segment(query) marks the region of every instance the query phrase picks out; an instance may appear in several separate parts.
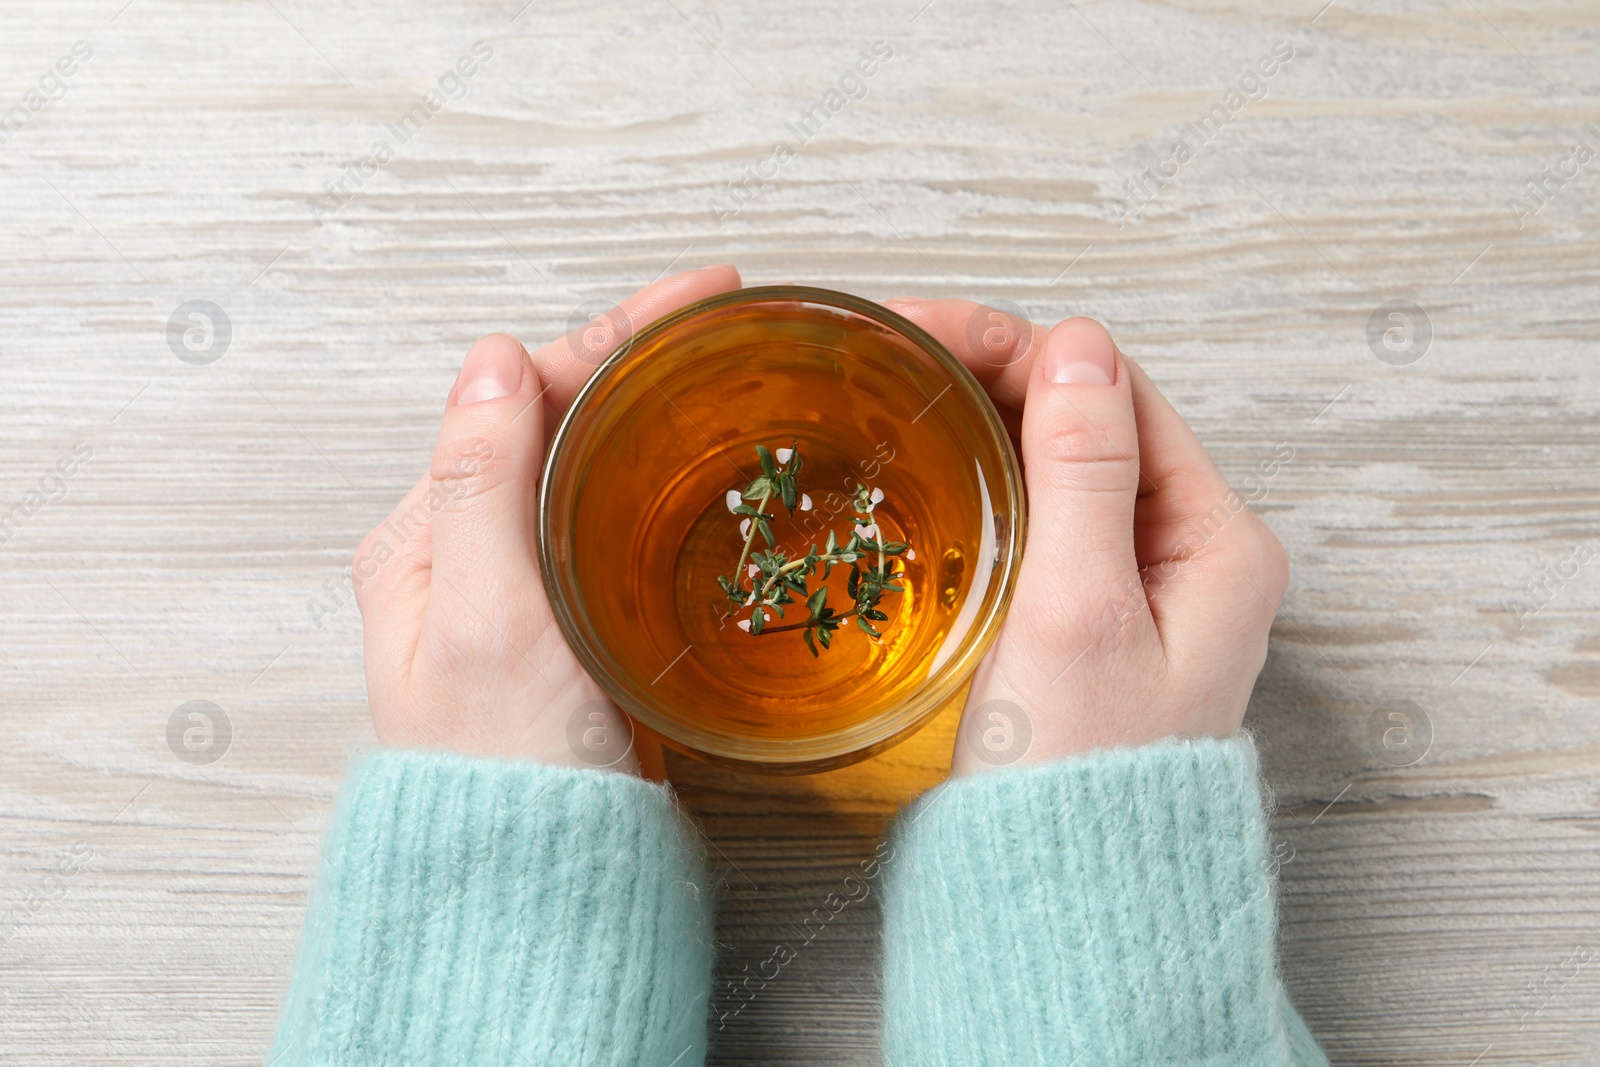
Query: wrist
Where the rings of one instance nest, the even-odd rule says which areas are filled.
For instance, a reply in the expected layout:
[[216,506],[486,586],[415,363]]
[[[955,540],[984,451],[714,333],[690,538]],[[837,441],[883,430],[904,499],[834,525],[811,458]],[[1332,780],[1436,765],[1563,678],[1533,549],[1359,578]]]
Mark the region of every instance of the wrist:
[[1142,748],[1171,741],[1224,740],[1237,734],[1243,720],[1248,693],[1244,697],[1224,699],[1208,694],[1171,694],[1156,686],[1147,692],[1122,677],[1116,686],[1080,686],[1070,698],[1045,686],[1044,696],[1030,699],[1008,687],[975,685],[964,709],[952,757],[953,778],[996,769],[1033,766],[1115,750]]
[[493,703],[464,700],[448,707],[419,710],[389,708],[373,704],[374,729],[380,744],[389,749],[448,753],[471,758],[522,762],[554,767],[608,771],[637,775],[640,769],[632,721],[607,699],[591,696],[587,699],[551,700],[536,712],[525,712],[514,698],[504,698]]

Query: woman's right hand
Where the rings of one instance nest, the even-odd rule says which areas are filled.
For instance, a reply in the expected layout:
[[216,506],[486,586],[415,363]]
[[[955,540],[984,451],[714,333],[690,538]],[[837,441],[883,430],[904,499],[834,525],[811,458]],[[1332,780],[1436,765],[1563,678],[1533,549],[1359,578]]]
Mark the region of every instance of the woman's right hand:
[[908,300],[886,303],[942,341],[973,371],[999,406],[1021,412],[1021,445],[1029,512],[1027,539],[1014,599],[996,643],[978,668],[966,705],[952,766],[956,776],[1001,766],[1040,763],[1107,748],[1142,745],[1168,738],[1226,737],[1237,731],[1265,656],[1270,626],[1288,582],[1287,558],[1275,536],[1230,488],[1191,430],[1138,365],[1120,353],[1105,328],[1089,318],[1069,318],[1048,330],[968,300]]

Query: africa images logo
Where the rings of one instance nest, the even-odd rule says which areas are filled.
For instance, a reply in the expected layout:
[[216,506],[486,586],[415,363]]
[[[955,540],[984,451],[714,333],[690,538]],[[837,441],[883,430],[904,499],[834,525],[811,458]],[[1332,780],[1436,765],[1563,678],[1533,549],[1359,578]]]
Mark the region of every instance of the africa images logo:
[[86,40],[79,40],[38,78],[35,86],[24,93],[19,102],[0,114],[0,145],[6,144],[32,120],[34,116],[45,109],[48,105],[65,97],[69,89],[68,81],[95,55],[92,46]]

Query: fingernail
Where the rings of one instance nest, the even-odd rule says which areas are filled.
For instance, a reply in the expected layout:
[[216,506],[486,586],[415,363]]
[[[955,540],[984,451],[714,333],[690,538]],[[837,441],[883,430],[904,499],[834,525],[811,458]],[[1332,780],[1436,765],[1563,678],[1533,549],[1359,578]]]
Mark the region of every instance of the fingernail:
[[526,358],[520,344],[507,337],[496,336],[482,339],[473,346],[465,359],[456,394],[456,405],[462,406],[512,395],[520,389]]
[[1115,379],[1115,347],[1109,334],[1101,324],[1089,318],[1073,318],[1058,324],[1046,338],[1043,365],[1043,372],[1047,381],[1060,384],[1111,385]]
[[883,301],[884,306],[891,307],[909,307],[926,302],[926,298],[920,297],[894,297]]

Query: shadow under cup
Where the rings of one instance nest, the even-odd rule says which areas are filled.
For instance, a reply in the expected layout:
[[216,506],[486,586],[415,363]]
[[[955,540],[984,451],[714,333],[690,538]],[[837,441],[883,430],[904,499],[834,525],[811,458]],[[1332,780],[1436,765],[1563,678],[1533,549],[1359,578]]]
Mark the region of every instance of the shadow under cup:
[[[553,438],[540,487],[540,566],[555,616],[581,663],[624,711],[676,748],[714,763],[772,773],[803,773],[841,766],[869,756],[909,734],[960,694],[995,635],[1011,597],[1025,525],[1019,466],[1000,418],[972,374],[927,333],[884,307],[846,294],[806,287],[776,286],[740,290],[698,302],[648,326],[607,358],[577,397]],[[758,637],[739,627],[749,608],[731,618],[717,576],[732,576],[746,540],[732,505],[761,470],[756,445],[799,451],[801,502],[793,513],[770,507],[777,550],[796,560],[834,531],[844,543],[857,520],[851,505],[858,484],[883,491],[874,517],[884,540],[906,541],[904,593],[885,593],[879,641],[849,624],[814,658],[798,632],[769,632],[807,619],[806,605],[796,602]],[[819,566],[809,589],[826,585],[835,611],[849,609],[848,566],[837,566],[825,581]]]

